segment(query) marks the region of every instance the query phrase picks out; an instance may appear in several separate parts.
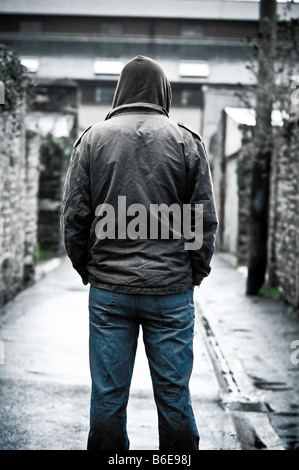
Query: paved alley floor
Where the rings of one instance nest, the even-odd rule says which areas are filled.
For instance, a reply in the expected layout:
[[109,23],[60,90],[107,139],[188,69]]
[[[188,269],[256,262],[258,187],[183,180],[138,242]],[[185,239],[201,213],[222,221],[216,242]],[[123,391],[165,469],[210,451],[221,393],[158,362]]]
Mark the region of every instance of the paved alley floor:
[[223,402],[230,411],[240,438],[242,449],[249,448],[299,450],[299,319],[283,302],[261,296],[245,296],[246,275],[234,267],[225,255],[216,254],[212,261],[212,271],[195,295],[198,310],[202,312],[202,322],[207,332],[208,346],[221,387]]
[[[85,450],[89,421],[89,407],[90,385],[88,350],[88,287],[83,286],[78,276],[72,268],[68,259],[62,259],[59,266],[33,285],[22,292],[5,307],[0,318],[0,342],[3,347],[2,362],[0,366],[0,450]],[[230,412],[223,404],[219,382],[206,344],[203,338],[201,325],[198,316],[194,345],[195,358],[191,387],[192,399],[201,439],[200,446],[201,450],[240,449],[240,444]],[[141,334],[137,354],[128,409],[128,431],[132,450],[158,449],[157,415],[153,397],[150,377]]]
[[[191,386],[192,400],[201,440],[200,450],[299,450],[299,352],[293,351],[291,345],[299,339],[299,319],[282,303],[269,298],[245,296],[245,277],[220,254],[213,257],[211,274],[194,293],[196,308],[196,328],[194,342],[194,365]],[[67,258],[50,262],[58,264],[44,277],[22,292],[2,310],[0,320],[0,450],[86,450],[89,418],[90,381],[88,351],[88,287],[84,286]],[[128,408],[128,431],[132,450],[158,450],[157,416],[147,361],[140,332],[139,342]]]

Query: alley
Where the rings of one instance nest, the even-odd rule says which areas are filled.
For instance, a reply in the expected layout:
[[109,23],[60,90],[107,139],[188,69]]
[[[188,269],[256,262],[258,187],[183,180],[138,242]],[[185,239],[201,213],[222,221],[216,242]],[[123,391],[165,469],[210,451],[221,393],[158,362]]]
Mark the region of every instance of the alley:
[[[209,268],[208,246],[212,247],[217,212],[218,224],[211,274],[194,291],[196,314],[193,373],[190,386],[200,438],[200,450],[299,450],[299,204],[298,191],[299,63],[298,34],[299,0],[230,0],[200,1],[160,0],[156,2],[89,1],[85,2],[1,0],[0,81],[0,357],[0,450],[86,450],[90,400],[88,286],[84,286],[65,254],[60,217],[67,212],[73,225],[81,218],[79,233],[91,249],[93,237],[105,261],[92,260],[97,281],[123,285],[118,272],[126,272],[134,289],[138,280],[150,287],[190,284],[181,268],[188,266],[172,251],[173,264],[171,268],[165,242],[161,257],[154,243],[131,263],[125,245],[119,242],[124,267],[110,271],[110,262],[118,268],[120,261],[110,239],[124,240],[121,221],[132,216],[133,207],[143,207],[138,216],[129,222],[134,240],[157,239],[159,232],[148,227],[145,206],[160,206],[162,242],[165,207],[174,242],[179,244],[176,208],[201,207],[187,225],[183,223],[186,250],[196,251],[185,230],[203,244],[190,258],[194,281]],[[141,329],[128,409],[128,430],[131,450],[158,450],[158,420]],[[118,102],[126,65],[133,61],[140,72],[130,73],[133,85],[128,87],[130,98]],[[163,71],[155,93],[151,92],[154,83],[147,69],[141,74],[140,63],[154,60]],[[107,232],[102,231],[106,217],[93,222],[97,231],[87,240],[91,213],[102,218],[104,206],[111,208],[112,232],[107,219]],[[65,176],[76,141],[71,168],[78,171],[75,179],[70,172],[68,197],[63,199]],[[128,196],[128,212],[115,211],[109,202],[117,198],[124,202]],[[82,242],[82,259],[76,248],[71,250],[82,268],[86,260]],[[80,143],[77,137],[98,122]],[[97,240],[108,238],[103,250]],[[182,276],[178,284],[171,275]],[[141,75],[149,84],[142,87]],[[207,182],[211,173],[213,188]],[[142,278],[146,267],[148,280]],[[115,272],[118,280],[107,275]],[[208,168],[202,144],[207,152]]]
[[[298,409],[298,364],[291,360],[291,343],[299,337],[299,322],[282,303],[262,297],[249,298],[244,295],[244,276],[220,255],[215,255],[212,265],[212,273],[195,292],[196,314],[196,329],[194,345],[195,358],[191,386],[192,399],[201,438],[200,450],[212,450],[265,449],[270,450],[297,449],[299,440]],[[4,353],[1,368],[0,448],[20,450],[85,450],[88,431],[90,382],[88,355],[88,288],[83,285],[67,259],[57,260],[57,266],[31,287],[25,290],[6,306],[0,318],[0,338]],[[157,417],[147,362],[140,333],[139,343],[128,409],[128,428],[131,450],[158,449]]]
[[[191,386],[192,398],[201,439],[200,450],[276,449],[297,449],[299,440],[298,401],[298,363],[291,360],[291,343],[299,337],[299,322],[282,303],[262,297],[249,298],[244,295],[244,276],[217,254],[212,262],[213,272],[195,292],[196,314],[196,329],[194,345],[195,358]],[[1,372],[0,448],[20,450],[85,450],[88,430],[90,382],[88,356],[88,287],[83,286],[68,259],[52,261],[58,265],[31,287],[25,290],[6,306],[0,318],[0,339],[3,346]],[[157,419],[149,372],[143,346],[141,332],[132,383],[128,411],[128,429],[132,450],[158,449]]]
[[[0,339],[5,345],[5,363],[0,366],[1,379],[0,442],[0,449],[33,450],[85,450],[89,420],[89,402],[90,384],[88,354],[88,288],[83,286],[67,259],[63,259],[60,265],[45,277],[16,297],[6,308],[1,318]],[[208,354],[200,333],[197,327],[195,338],[195,361],[191,387],[195,413],[201,437],[201,449],[238,449],[239,447],[231,417],[222,406],[218,383]],[[142,343],[141,334],[134,372],[128,411],[128,431],[132,449],[158,449],[157,419],[150,378]]]

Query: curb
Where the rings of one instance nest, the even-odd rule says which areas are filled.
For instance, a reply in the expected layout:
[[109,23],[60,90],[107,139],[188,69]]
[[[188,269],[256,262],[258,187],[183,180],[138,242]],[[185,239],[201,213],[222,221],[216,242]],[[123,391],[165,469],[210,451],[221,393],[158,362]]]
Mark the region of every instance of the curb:
[[40,280],[45,277],[45,276],[59,267],[62,261],[62,258],[56,257],[48,260],[40,261],[35,265],[35,271],[34,282],[36,282]]
[[283,443],[271,425],[268,414],[270,410],[266,403],[260,400],[256,394],[256,390],[246,373],[240,361],[230,346],[228,341],[224,338],[220,328],[208,313],[208,307],[202,297],[199,301],[195,295],[195,307],[200,320],[200,329],[213,365],[220,389],[221,397],[224,406],[231,415],[242,450],[285,450]]

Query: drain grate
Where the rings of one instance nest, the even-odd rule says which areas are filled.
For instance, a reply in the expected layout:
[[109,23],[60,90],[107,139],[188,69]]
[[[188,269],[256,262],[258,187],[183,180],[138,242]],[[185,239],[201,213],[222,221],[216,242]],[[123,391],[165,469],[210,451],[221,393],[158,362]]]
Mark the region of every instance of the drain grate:
[[[257,399],[252,387],[242,389],[244,385],[244,378],[242,375],[240,386],[233,371],[228,362],[206,317],[201,314],[201,328],[220,388],[223,394],[222,400],[223,404],[231,414],[242,450],[265,449],[283,450],[284,448],[280,439],[269,422],[268,413],[272,409],[269,405]],[[281,383],[271,385],[281,387],[285,385]],[[233,361],[235,367],[237,361]],[[237,377],[240,372],[238,369]]]
[[234,376],[224,355],[221,350],[220,346],[211,328],[207,319],[203,315],[202,320],[202,324],[204,328],[206,338],[209,344],[209,351],[213,364],[214,368],[222,389],[224,391],[227,393],[240,394],[240,390]]

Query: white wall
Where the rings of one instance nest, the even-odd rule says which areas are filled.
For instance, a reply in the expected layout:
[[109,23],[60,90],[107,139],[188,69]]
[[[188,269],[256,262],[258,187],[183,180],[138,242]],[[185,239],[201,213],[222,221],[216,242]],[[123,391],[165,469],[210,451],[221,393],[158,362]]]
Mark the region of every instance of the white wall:
[[238,230],[238,211],[239,207],[238,188],[237,172],[238,164],[238,160],[237,156],[226,159],[225,190],[224,224],[223,242],[223,246],[224,250],[231,252],[229,253],[237,254]]
[[[79,129],[82,130],[91,125],[104,120],[111,108],[109,105],[81,105],[79,108],[78,118],[79,122]],[[183,122],[187,126],[192,127],[193,130],[199,133],[201,132],[202,118],[202,114],[200,109],[192,108],[172,107],[170,111],[170,118],[177,122],[179,121]]]
[[82,105],[79,107],[78,116],[79,130],[83,131],[82,130],[98,122],[105,120],[106,117],[111,108],[110,106],[98,105]]

